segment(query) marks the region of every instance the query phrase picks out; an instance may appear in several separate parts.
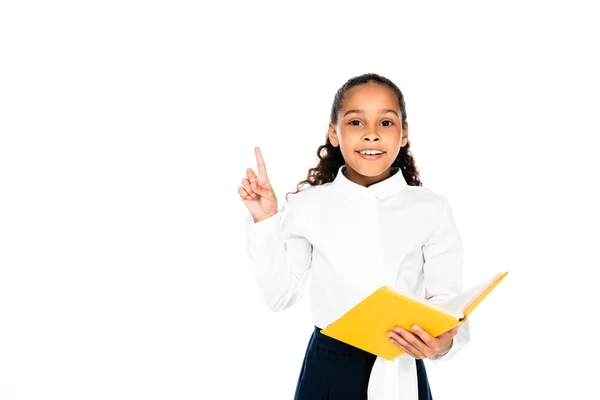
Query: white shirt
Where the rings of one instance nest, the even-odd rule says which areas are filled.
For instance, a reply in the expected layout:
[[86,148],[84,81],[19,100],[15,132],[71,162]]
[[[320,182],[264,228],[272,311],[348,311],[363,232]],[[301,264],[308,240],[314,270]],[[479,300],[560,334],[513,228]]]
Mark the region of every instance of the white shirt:
[[[255,223],[251,215],[245,218],[246,246],[255,277],[267,305],[274,311],[283,310],[298,302],[306,291],[308,274],[312,274],[309,290],[309,306],[314,324],[323,329],[381,286],[389,285],[440,303],[462,291],[462,274],[463,250],[462,241],[447,198],[420,186],[409,186],[398,167],[392,167],[391,176],[366,188],[351,181],[344,175],[345,166],[341,166],[334,181],[316,186],[307,186],[298,193],[290,195],[283,208],[276,215]],[[368,400],[418,399],[417,375],[414,358],[405,353],[392,361],[377,357],[369,381]],[[470,340],[468,319],[461,325],[449,351],[429,360],[450,359]]]

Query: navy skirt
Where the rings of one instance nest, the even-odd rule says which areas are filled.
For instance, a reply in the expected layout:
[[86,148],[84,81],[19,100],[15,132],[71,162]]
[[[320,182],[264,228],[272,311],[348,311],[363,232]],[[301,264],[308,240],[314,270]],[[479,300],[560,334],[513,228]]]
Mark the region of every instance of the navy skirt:
[[[320,333],[320,328],[315,326],[307,348],[297,384],[294,400],[367,400],[367,391],[370,374],[377,356]],[[423,360],[415,360],[418,379],[419,400],[433,400]]]

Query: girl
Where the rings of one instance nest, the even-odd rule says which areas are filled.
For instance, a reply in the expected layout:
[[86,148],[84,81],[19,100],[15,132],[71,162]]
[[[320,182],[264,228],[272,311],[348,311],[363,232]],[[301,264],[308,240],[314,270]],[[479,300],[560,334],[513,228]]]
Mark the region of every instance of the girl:
[[[391,362],[324,335],[318,332],[384,284],[408,291],[439,303],[461,292],[463,251],[462,242],[448,198],[422,187],[414,160],[409,150],[407,117],[403,95],[393,81],[376,74],[365,74],[350,79],[337,91],[333,102],[325,144],[318,148],[319,165],[310,169],[306,180],[299,183],[296,192],[287,194],[285,207],[280,211],[259,147],[255,148],[258,172],[248,169],[238,193],[251,214],[245,219],[246,241],[245,246],[251,260],[257,282],[266,303],[272,310],[283,310],[298,302],[305,292],[309,271],[312,275],[309,291],[311,313],[315,327],[310,338],[296,387],[295,400],[343,399],[396,400],[424,400],[432,397],[423,360],[449,359],[469,341],[469,321],[435,338],[415,325],[410,332],[397,327],[387,333],[391,341],[406,353]],[[310,185],[301,190],[303,183]]]

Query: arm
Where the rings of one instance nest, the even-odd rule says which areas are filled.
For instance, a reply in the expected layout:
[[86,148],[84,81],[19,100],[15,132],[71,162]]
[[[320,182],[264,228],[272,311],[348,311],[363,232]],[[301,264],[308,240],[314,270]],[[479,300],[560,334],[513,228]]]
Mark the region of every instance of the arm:
[[[462,293],[463,244],[458,228],[456,224],[450,203],[446,197],[442,196],[443,209],[439,227],[422,248],[424,263],[424,280],[426,292],[425,298],[437,302],[442,303],[452,297]],[[470,341],[469,319],[459,327],[450,348],[445,352],[429,357],[430,360],[435,361],[442,359],[448,360],[454,357],[462,347]]]
[[295,195],[291,200],[286,203],[284,209],[279,211],[274,215],[255,223],[251,214],[246,217],[244,223],[246,238],[245,247],[250,259],[255,278],[265,302],[272,311],[281,311],[295,304],[303,297],[312,259],[312,245],[302,235],[300,231],[300,216],[297,216],[294,201],[297,200]]

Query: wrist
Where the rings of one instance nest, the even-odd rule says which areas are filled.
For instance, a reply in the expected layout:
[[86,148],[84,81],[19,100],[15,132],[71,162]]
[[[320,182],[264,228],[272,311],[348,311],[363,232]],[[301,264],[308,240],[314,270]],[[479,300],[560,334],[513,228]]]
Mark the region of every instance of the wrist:
[[445,355],[452,347],[453,343],[453,339],[452,339],[448,346],[444,349],[440,351],[437,355],[440,356]]

